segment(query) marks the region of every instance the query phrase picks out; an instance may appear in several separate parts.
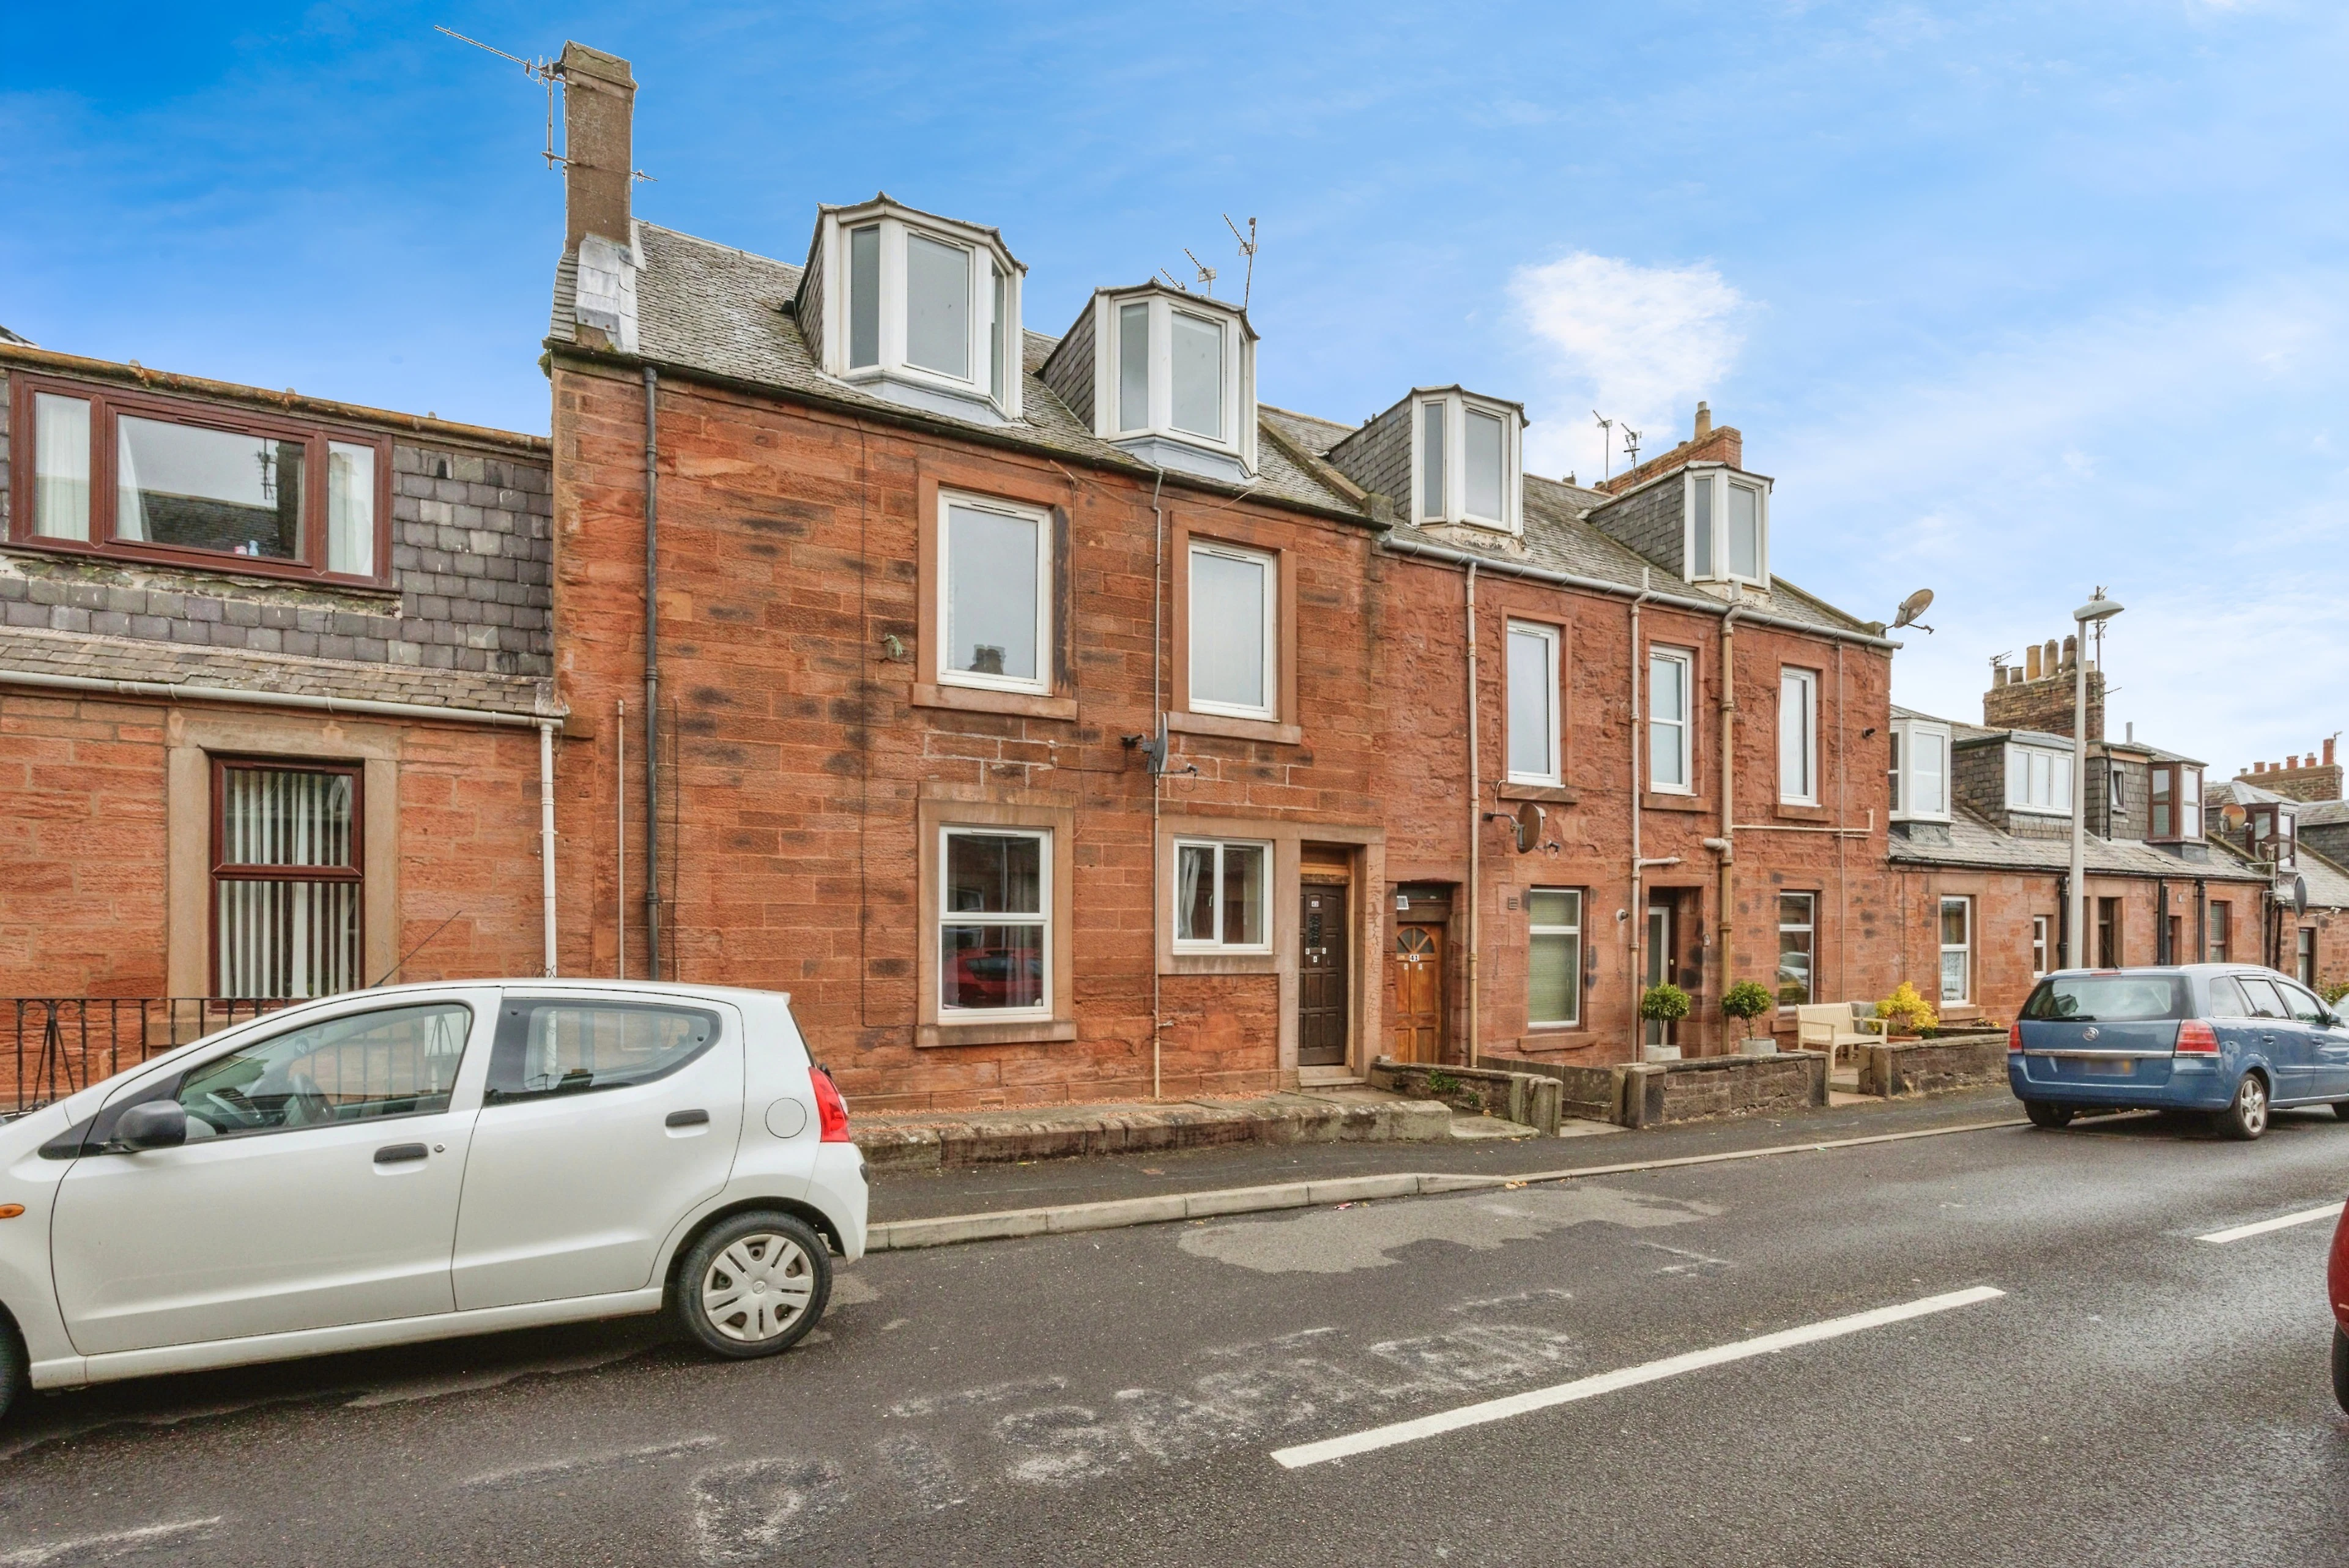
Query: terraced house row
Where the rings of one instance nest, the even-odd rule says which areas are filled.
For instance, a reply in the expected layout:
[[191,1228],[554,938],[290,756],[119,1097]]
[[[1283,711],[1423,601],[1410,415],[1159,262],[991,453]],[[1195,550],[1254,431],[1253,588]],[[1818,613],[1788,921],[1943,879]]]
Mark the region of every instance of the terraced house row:
[[[771,260],[633,215],[629,67],[574,44],[565,53],[567,223],[545,346],[552,441],[169,376],[0,343],[10,441],[0,575],[0,992],[28,997],[148,999],[166,1014],[402,978],[554,971],[782,989],[848,1094],[875,1110],[1233,1092],[1358,1075],[1372,1058],[1600,1064],[1659,1047],[1713,1054],[1764,1031],[1793,1045],[1799,1004],[1877,999],[1909,979],[1955,1017],[2008,1015],[2061,942],[2062,875],[2043,831],[2072,760],[2048,716],[1979,728],[1893,708],[1887,634],[1773,573],[1774,485],[1701,404],[1685,441],[1594,487],[1524,472],[1525,410],[1501,389],[1397,385],[1359,425],[1260,404],[1257,329],[1237,304],[1149,281],[1095,287],[1053,332],[1029,329],[1025,265],[1005,234],[880,196],[818,210],[803,258]],[[2333,944],[2322,856],[2310,914],[2282,898],[2275,854],[2199,836],[2200,763],[2095,736],[2097,762],[2141,816],[2101,819],[2089,892],[2116,961],[2210,950],[2220,907],[2241,957],[2302,922]],[[1723,1016],[1723,993],[1751,979],[1782,1004],[1752,1028]],[[1641,1023],[1639,995],[1668,980],[1694,998],[1683,1023]]]

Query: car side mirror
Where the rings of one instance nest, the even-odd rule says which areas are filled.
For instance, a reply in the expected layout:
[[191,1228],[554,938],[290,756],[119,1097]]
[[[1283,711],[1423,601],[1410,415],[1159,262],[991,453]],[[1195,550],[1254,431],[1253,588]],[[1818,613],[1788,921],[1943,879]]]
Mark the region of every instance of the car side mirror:
[[117,1122],[116,1132],[117,1142],[131,1150],[179,1147],[187,1141],[188,1120],[186,1111],[175,1098],[145,1102],[127,1108]]

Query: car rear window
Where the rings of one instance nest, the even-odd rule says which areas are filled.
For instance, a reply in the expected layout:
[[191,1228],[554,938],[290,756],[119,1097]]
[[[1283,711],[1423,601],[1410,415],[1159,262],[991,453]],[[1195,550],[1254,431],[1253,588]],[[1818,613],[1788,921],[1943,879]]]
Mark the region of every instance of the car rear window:
[[2026,1002],[2022,1014],[2025,1020],[2054,1022],[2123,1022],[2185,1019],[2191,1016],[2188,983],[2184,976],[2158,974],[2122,974],[2053,977],[2042,982]]

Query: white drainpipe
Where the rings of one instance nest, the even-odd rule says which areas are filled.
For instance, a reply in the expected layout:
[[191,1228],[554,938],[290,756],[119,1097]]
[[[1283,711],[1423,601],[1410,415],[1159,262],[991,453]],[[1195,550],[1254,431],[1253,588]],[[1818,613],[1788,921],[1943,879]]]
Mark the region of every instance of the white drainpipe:
[[541,842],[543,944],[543,976],[552,978],[557,975],[557,930],[555,856],[556,838],[554,753],[554,725],[549,722],[539,725],[541,787]]

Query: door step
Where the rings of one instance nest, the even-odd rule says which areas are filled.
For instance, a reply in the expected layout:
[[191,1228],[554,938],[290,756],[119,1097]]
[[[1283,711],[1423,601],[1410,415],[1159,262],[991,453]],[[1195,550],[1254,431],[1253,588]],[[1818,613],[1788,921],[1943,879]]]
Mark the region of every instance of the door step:
[[1299,1087],[1305,1088],[1348,1086],[1363,1084],[1364,1079],[1349,1068],[1342,1066],[1303,1066],[1299,1069]]

